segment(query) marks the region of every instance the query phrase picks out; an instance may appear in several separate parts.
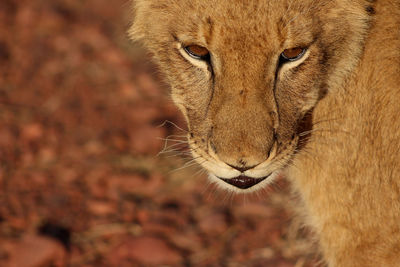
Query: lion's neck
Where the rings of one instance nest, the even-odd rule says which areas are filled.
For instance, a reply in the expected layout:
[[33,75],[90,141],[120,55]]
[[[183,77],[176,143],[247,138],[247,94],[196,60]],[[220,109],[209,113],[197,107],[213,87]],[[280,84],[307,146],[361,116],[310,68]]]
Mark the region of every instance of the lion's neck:
[[[400,130],[400,106],[398,102],[400,98],[400,57],[399,53],[400,41],[398,31],[400,14],[390,14],[397,11],[387,7],[381,9],[377,6],[376,22],[370,32],[360,64],[344,86],[327,95],[316,107],[313,114],[313,132],[307,144],[294,161],[289,176],[296,191],[300,193],[309,222],[319,236],[325,256],[332,266],[349,266],[347,262],[353,262],[360,255],[365,255],[369,252],[370,258],[359,258],[360,266],[378,266],[373,263],[379,258],[387,259],[388,266],[400,259],[400,179],[400,171],[398,165],[398,155],[400,151],[400,140],[398,135]],[[385,16],[385,24],[381,23],[379,18]],[[333,259],[340,259],[342,262],[334,262]]]

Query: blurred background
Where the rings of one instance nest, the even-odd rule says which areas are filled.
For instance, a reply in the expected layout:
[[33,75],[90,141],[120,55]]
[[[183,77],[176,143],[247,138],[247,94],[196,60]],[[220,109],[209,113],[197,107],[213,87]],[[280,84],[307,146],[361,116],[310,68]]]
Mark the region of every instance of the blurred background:
[[306,232],[296,220],[291,220],[293,213],[287,183],[283,180],[256,196],[235,196],[210,185],[200,168],[193,163],[185,150],[185,124],[168,96],[168,90],[146,52],[128,40],[126,31],[129,26],[129,1],[123,0],[0,0],[0,266],[33,267],[62,266],[250,266],[292,267],[314,266],[318,261]]

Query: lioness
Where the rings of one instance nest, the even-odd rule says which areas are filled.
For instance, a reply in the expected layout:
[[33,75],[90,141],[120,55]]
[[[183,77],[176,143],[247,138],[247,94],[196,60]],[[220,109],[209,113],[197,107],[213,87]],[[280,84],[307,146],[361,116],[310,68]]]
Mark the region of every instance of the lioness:
[[134,5],[134,20],[130,33],[131,38],[142,42],[154,55],[172,89],[172,98],[183,113],[188,123],[190,148],[197,161],[209,171],[210,177],[222,186],[241,192],[254,191],[271,183],[277,175],[285,174],[301,197],[308,224],[316,231],[325,260],[329,266],[367,267],[400,266],[400,0],[141,0],[135,0]]

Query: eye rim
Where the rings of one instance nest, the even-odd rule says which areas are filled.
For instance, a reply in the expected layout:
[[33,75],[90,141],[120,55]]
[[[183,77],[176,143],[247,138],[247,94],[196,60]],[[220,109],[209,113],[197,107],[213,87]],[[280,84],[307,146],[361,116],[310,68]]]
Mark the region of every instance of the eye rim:
[[[199,45],[195,44],[191,44],[189,45],[183,45],[182,47],[185,52],[191,57],[197,60],[208,61],[209,61],[210,57],[210,52],[206,47]],[[190,50],[191,49],[189,48],[194,46],[198,47],[201,49],[205,49],[207,52],[207,54],[203,55],[199,55]]]
[[[307,48],[303,47],[295,47],[293,48],[285,49],[280,55],[280,56],[284,61],[288,62],[292,62],[296,61],[300,59],[304,56],[307,51]],[[294,57],[288,57],[284,54],[286,50],[290,50],[292,49],[302,49],[300,53]]]

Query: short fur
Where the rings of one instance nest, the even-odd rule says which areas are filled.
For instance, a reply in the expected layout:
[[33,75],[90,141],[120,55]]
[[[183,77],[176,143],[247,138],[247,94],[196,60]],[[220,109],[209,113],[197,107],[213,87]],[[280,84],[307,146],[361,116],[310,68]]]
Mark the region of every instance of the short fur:
[[[134,22],[129,34],[135,40],[140,40],[154,55],[172,88],[172,97],[187,119],[191,149],[198,162],[210,172],[213,179],[224,186],[219,177],[232,178],[241,173],[236,168],[249,169],[245,174],[257,178],[272,174],[262,186],[269,182],[279,173],[285,172],[303,201],[308,224],[317,232],[324,257],[329,266],[351,267],[358,266],[400,266],[400,0],[266,0],[262,1],[232,0],[135,0],[134,5]],[[279,65],[279,55],[286,48],[307,47],[307,54],[297,63]],[[190,58],[181,47],[193,44],[200,45],[210,50],[212,62],[208,63]]]

